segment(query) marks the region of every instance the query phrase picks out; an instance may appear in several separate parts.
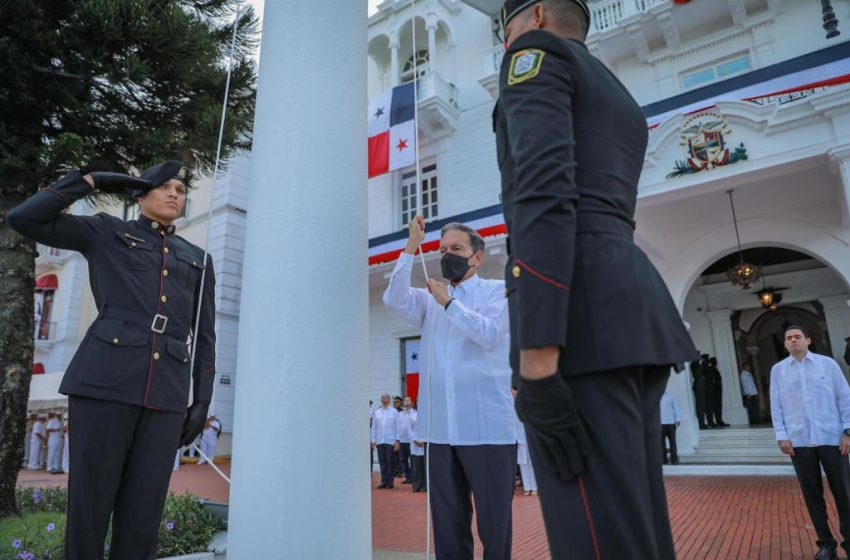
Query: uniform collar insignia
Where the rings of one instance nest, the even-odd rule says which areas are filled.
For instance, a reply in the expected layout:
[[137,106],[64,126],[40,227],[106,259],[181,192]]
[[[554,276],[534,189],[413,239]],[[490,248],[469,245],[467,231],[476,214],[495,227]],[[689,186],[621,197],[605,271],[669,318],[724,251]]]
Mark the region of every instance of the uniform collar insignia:
[[164,235],[170,234],[174,234],[177,228],[173,225],[168,225],[162,224],[145,216],[140,214],[139,219],[138,217],[137,222],[143,226],[155,230]]

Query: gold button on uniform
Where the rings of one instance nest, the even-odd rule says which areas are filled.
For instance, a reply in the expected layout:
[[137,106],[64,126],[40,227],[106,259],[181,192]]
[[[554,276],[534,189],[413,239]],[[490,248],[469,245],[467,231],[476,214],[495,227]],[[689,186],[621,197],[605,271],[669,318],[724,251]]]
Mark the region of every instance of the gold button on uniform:
[[153,355],[153,359],[155,360],[159,360],[160,358],[160,354],[157,352],[156,351]]
[[167,297],[166,295],[162,295],[160,299],[161,299],[161,303],[162,301],[163,303],[167,301]]
[[192,261],[193,266],[197,266],[197,262],[196,261]]
[[183,358],[183,363],[187,363],[189,361],[188,358]]
[[519,278],[521,273],[521,268],[519,267],[521,266],[515,265],[512,270],[512,273],[515,278]]
[[113,344],[117,344],[119,343],[119,339],[117,338],[113,338],[113,341],[112,339]]
[[167,277],[168,275],[168,271],[167,269],[163,269],[162,272],[162,276]]
[[131,247],[136,247],[137,245],[137,243],[135,242],[131,242]]
[[168,247],[166,247],[163,249],[164,253],[168,254],[170,252]]
[[158,229],[160,225],[158,222],[154,221],[152,221],[151,224],[152,229]]

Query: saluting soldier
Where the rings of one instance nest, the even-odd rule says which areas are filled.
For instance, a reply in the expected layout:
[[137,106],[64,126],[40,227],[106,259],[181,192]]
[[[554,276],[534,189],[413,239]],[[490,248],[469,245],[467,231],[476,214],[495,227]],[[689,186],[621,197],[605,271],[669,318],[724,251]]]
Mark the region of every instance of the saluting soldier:
[[636,197],[648,134],[644,114],[624,86],[587,49],[584,42],[590,22],[589,8],[582,0],[508,0],[503,6],[507,48],[500,75],[500,97],[493,113],[510,255],[506,277],[511,319],[512,363],[518,388],[516,408],[525,426],[537,477],[544,518],[553,559],[639,558],[645,560],[675,558],[661,468],[660,403],[672,367],[695,359],[697,353],[661,277],[633,240]]
[[[153,558],[160,522],[176,448],[193,440],[204,426],[213,389],[214,367],[214,276],[210,257],[204,264],[203,251],[175,234],[174,222],[181,214],[187,195],[180,162],[171,161],[145,169],[140,180],[124,174],[95,172],[83,177],[75,171],[37,193],[7,214],[8,225],[23,235],[47,246],[79,251],[88,260],[90,281],[98,313],[67,369],[59,391],[67,395],[75,432],[70,448],[69,500],[65,550],[65,560],[103,559],[106,530],[112,517],[111,558],[126,560]],[[65,209],[96,190],[117,194],[131,192],[140,205],[140,218],[126,222],[104,213],[91,216],[73,216]],[[195,347],[195,369],[190,369],[192,343]],[[197,333],[193,331],[199,304],[200,322]],[[187,411],[191,384],[192,402]]]

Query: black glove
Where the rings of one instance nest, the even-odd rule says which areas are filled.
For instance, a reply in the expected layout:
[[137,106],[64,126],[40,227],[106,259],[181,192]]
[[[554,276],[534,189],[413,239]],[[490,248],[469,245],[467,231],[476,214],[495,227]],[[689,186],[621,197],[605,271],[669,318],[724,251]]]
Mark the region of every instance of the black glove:
[[529,380],[520,378],[515,404],[516,410],[527,431],[539,442],[538,446],[546,464],[541,466],[555,472],[563,481],[570,481],[587,471],[586,459],[588,452],[589,442],[583,421],[580,416],[571,391],[562,376],[557,371],[555,375],[539,380]]
[[123,194],[136,189],[148,191],[152,186],[148,181],[130,176],[126,174],[113,172],[93,172],[89,174],[94,184],[94,188],[103,192],[113,194]]
[[208,415],[209,403],[195,402],[188,408],[181,435],[180,446],[183,447],[188,445],[193,442],[203,429]]

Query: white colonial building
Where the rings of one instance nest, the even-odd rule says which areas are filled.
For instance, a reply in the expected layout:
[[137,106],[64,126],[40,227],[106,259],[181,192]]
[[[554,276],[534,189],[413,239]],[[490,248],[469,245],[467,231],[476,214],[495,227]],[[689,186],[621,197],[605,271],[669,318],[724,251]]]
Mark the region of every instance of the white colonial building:
[[[621,79],[644,108],[651,134],[639,191],[636,239],[663,276],[700,351],[717,357],[724,382],[724,419],[737,427],[749,424],[737,376],[743,363],[750,362],[761,394],[761,419],[766,418],[769,368],[782,354],[782,325],[799,323],[811,330],[816,351],[834,356],[846,370],[842,357],[850,326],[850,31],[827,40],[820,3],[810,0],[603,0],[591,3],[593,19],[587,47]],[[494,24],[500,0],[385,0],[369,18],[368,97],[418,77],[420,180],[412,167],[369,180],[369,261],[362,270],[369,275],[371,395],[406,393],[405,375],[416,372],[417,331],[383,308],[381,298],[394,258],[406,242],[406,223],[416,211],[427,216],[431,242],[445,222],[462,221],[479,229],[487,240],[487,259],[481,275],[500,278],[506,257],[499,181],[491,119],[503,49]],[[243,372],[236,372],[236,360],[244,228],[251,169],[248,156],[233,161],[226,175],[195,190],[181,230],[189,240],[203,245],[208,236],[218,280],[219,359],[214,407],[228,433],[232,426],[233,390]],[[37,331],[37,360],[48,373],[33,382],[33,399],[54,399],[57,380],[95,313],[88,287],[85,261],[79,256],[42,248],[38,262],[43,328]],[[689,373],[671,378],[671,389],[687,414],[679,436],[681,453],[703,461],[736,459],[736,455],[710,450],[695,424]],[[759,268],[763,277],[744,289],[731,283],[726,273],[742,259]],[[832,0],[839,23],[850,26],[850,1]],[[440,277],[436,252],[426,254],[430,274]],[[320,235],[333,216],[316,216],[316,235]],[[731,211],[729,190],[734,189],[735,221]],[[421,267],[417,266],[413,281],[423,283]],[[286,259],[286,255],[269,254],[268,259]],[[744,253],[739,255],[736,225]],[[269,314],[269,322],[284,320]]]

